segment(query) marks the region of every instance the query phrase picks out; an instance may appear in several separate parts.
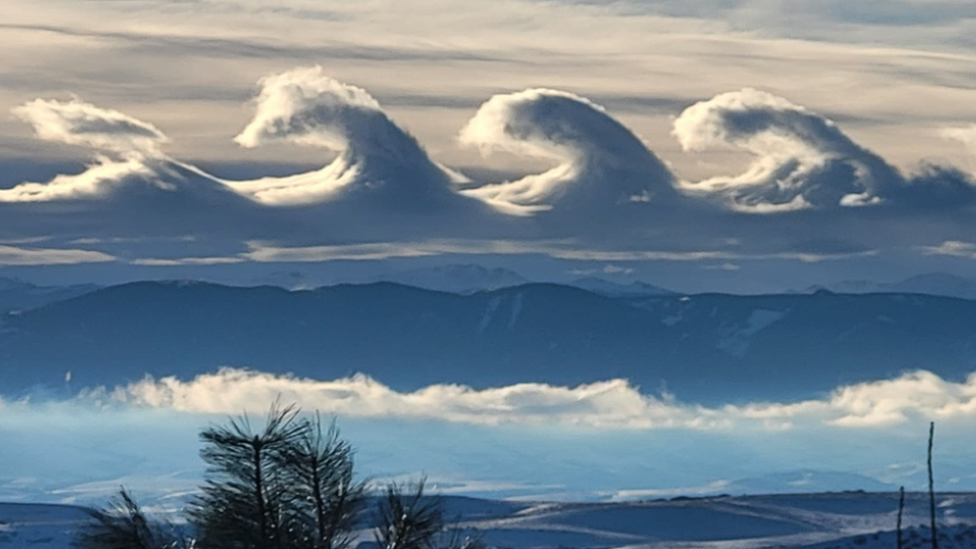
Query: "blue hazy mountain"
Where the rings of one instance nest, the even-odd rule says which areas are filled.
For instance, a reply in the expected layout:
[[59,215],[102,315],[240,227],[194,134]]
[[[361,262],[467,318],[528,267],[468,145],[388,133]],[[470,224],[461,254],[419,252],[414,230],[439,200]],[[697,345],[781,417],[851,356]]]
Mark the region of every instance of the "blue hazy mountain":
[[491,268],[476,264],[452,264],[399,271],[383,275],[376,275],[372,280],[355,282],[392,282],[414,287],[460,294],[468,294],[522,285],[530,282],[516,272],[506,268]]
[[894,376],[906,370],[924,368],[952,379],[965,377],[976,363],[976,301],[911,294],[841,295],[823,291],[810,295],[735,296],[718,294],[611,298],[569,286],[530,284],[465,296],[387,283],[343,285],[299,292],[273,287],[237,288],[197,282],[140,282],[111,287],[14,315],[5,315],[0,326],[0,385],[9,394],[36,384],[59,385],[70,370],[76,387],[126,382],[147,374],[189,377],[228,365],[328,379],[363,372],[401,391],[438,383],[460,383],[481,387],[533,381],[569,385],[625,377],[652,392],[664,386],[682,399],[708,402],[812,397],[846,383]]
[[641,281],[635,281],[627,284],[610,281],[599,277],[584,277],[573,281],[568,284],[608,297],[623,297],[656,296],[674,295],[675,292]]
[[84,284],[64,286],[39,286],[26,281],[15,278],[8,278],[0,277],[0,312],[19,311],[36,308],[46,304],[61,301],[82,295],[97,290],[99,286],[88,284]]
[[854,294],[873,293],[911,293],[953,297],[964,299],[976,299],[976,280],[945,273],[927,273],[908,278],[897,282],[887,283],[864,280],[847,280],[824,286],[815,286],[807,289],[805,293],[811,293],[821,289],[825,289],[838,293],[850,293]]

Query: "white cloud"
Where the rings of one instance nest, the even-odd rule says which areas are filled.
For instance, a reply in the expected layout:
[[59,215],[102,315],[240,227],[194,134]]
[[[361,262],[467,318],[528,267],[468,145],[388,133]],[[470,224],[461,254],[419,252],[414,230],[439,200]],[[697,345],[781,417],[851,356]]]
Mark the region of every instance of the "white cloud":
[[138,120],[115,110],[103,109],[77,99],[67,102],[37,99],[14,109],[13,114],[33,127],[37,137],[44,140],[59,142],[119,153],[154,154],[158,152],[158,145],[167,141],[167,137],[152,124]]
[[837,261],[859,257],[871,257],[879,254],[879,250],[870,250],[848,253],[821,253],[787,252],[753,254],[720,250],[606,250],[590,248],[573,239],[524,241],[508,240],[440,240],[433,239],[424,241],[386,242],[315,246],[282,246],[267,242],[253,241],[247,243],[250,250],[240,256],[256,262],[320,262],[338,260],[366,260],[460,254],[542,255],[559,259],[609,262],[642,261],[692,262],[714,260],[754,260],[777,259],[814,263]]
[[761,214],[781,213],[813,208],[892,206],[907,209],[941,208],[952,209],[970,206],[976,199],[976,188],[971,179],[954,168],[925,163],[917,174],[907,177],[883,158],[853,141],[830,120],[782,98],[763,91],[747,88],[737,92],[724,93],[689,107],[674,121],[673,134],[687,153],[717,150],[741,150],[753,156],[753,161],[741,175],[711,177],[696,183],[686,182],[682,187],[694,194],[722,196],[731,209],[743,212]]
[[686,152],[699,152],[717,149],[743,150],[754,156],[754,162],[739,176],[720,176],[685,185],[688,189],[706,193],[718,192],[727,195],[730,206],[738,210],[757,213],[773,213],[817,207],[855,206],[877,203],[889,188],[902,182],[901,176],[881,158],[853,142],[831,121],[777,96],[749,88],[736,92],[725,93],[689,107],[674,122],[673,134]]
[[926,246],[921,248],[922,252],[928,255],[935,255],[957,257],[971,259],[976,259],[976,244],[966,242],[950,240],[943,243],[937,246]]
[[948,127],[941,130],[940,135],[945,138],[962,143],[969,150],[971,154],[976,154],[976,124],[972,124],[967,126]]
[[113,256],[97,251],[74,249],[40,248],[27,248],[4,245],[0,245],[0,265],[5,266],[68,265],[74,264],[111,262],[117,260]]
[[157,178],[157,173],[140,158],[131,158],[123,160],[114,160],[101,156],[82,173],[70,175],[65,174],[57,175],[47,183],[27,182],[21,183],[10,189],[0,189],[0,202],[21,203],[87,199],[104,197],[122,186],[133,177],[152,180]]
[[[202,375],[186,382],[172,377],[155,380],[150,378],[108,392],[113,400],[139,405],[194,413],[227,414],[260,407],[276,398],[327,413],[353,417],[429,419],[482,425],[515,424],[557,424],[596,428],[643,429],[692,429],[719,430],[744,427],[771,430],[793,429],[799,425],[844,428],[888,427],[917,419],[970,419],[976,417],[976,373],[959,384],[924,371],[905,374],[898,378],[841,387],[824,399],[792,403],[761,403],[713,408],[682,403],[672,397],[660,398],[644,394],[622,379],[569,387],[530,383],[480,390],[458,385],[434,385],[412,392],[398,392],[362,374],[331,382],[223,368],[219,373]],[[96,391],[93,395],[104,397],[106,391]]]
[[159,267],[184,266],[223,265],[240,263],[246,260],[240,257],[185,257],[183,258],[141,258],[133,260],[132,264],[137,265]]
[[479,148],[484,154],[500,151],[555,161],[559,164],[545,173],[528,176],[516,181],[491,184],[465,191],[469,195],[486,200],[508,211],[525,214],[552,209],[595,209],[608,206],[657,202],[674,196],[673,178],[669,170],[631,131],[607,114],[605,109],[585,98],[563,91],[543,89],[530,89],[521,92],[494,96],[485,103],[461,131],[459,139],[463,145]]
[[399,127],[382,111],[378,102],[363,89],[340,82],[326,75],[320,67],[300,68],[263,78],[254,118],[234,140],[242,146],[251,148],[275,141],[285,141],[302,145],[328,148],[341,153],[337,159],[320,171],[287,177],[225,183],[261,203],[272,206],[309,204],[366,194],[382,197],[408,210],[412,203],[437,203],[446,207],[451,198],[462,199],[454,195],[451,184],[458,176],[434,163],[416,140]]

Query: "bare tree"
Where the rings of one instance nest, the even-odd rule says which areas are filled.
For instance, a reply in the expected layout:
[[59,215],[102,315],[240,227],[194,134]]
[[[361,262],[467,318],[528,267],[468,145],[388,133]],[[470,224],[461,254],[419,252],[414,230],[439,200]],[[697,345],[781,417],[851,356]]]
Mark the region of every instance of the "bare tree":
[[413,486],[405,487],[392,482],[387,488],[379,502],[375,539],[381,549],[436,549],[438,537],[444,530],[444,521],[440,499],[424,495],[426,480],[422,479]]
[[897,549],[903,549],[903,533],[902,529],[904,508],[905,504],[905,489],[903,485],[900,490],[899,504],[897,518],[897,527],[896,531],[897,541]]
[[938,540],[936,520],[936,505],[934,491],[933,462],[933,449],[935,425],[933,420],[930,424],[928,447],[928,461],[927,459],[928,469],[929,495],[930,505],[931,539],[932,549],[938,549]]

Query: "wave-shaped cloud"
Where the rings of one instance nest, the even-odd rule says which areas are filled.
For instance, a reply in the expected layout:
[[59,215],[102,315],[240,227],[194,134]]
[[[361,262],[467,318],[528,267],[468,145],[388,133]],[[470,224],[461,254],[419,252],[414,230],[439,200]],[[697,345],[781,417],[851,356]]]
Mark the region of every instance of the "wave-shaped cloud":
[[729,205],[736,210],[757,213],[781,212],[813,208],[853,207],[911,200],[922,202],[941,201],[945,203],[971,202],[976,199],[976,192],[970,181],[956,170],[928,166],[915,178],[906,177],[878,155],[856,143],[833,122],[785,99],[763,91],[748,88],[736,92],[724,93],[689,107],[674,122],[673,133],[685,151],[690,152],[725,148],[745,151],[754,156],[754,161],[744,173],[736,176],[720,176],[684,185],[689,191],[707,194],[718,193],[727,197]]
[[458,203],[474,203],[454,193],[453,184],[460,176],[433,162],[418,142],[389,118],[374,98],[363,89],[340,82],[326,75],[320,67],[296,69],[262,79],[255,117],[234,140],[243,147],[255,147],[279,140],[301,145],[328,148],[339,152],[340,157],[320,171],[283,178],[266,178],[245,182],[225,182],[231,187],[266,205],[304,205],[330,201],[365,199],[376,205],[385,205],[405,210],[446,208]]
[[9,189],[0,189],[0,203],[22,203],[85,200],[96,202],[106,199],[147,193],[151,196],[180,194],[187,198],[197,198],[218,206],[228,206],[236,195],[214,178],[197,169],[169,158],[158,147],[169,139],[152,124],[110,109],[104,109],[75,98],[66,102],[38,99],[13,110],[15,116],[31,125],[39,139],[64,143],[94,149],[94,160],[80,174],[61,174],[46,182],[24,182]]
[[157,152],[159,144],[167,142],[168,138],[152,124],[133,118],[118,111],[99,108],[76,98],[67,102],[39,99],[27,103],[12,110],[14,116],[31,125],[39,139],[89,147],[96,149],[127,153],[135,152],[152,153]]
[[556,161],[558,165],[547,172],[504,183],[491,184],[465,191],[468,195],[488,201],[510,211],[528,213],[544,210],[584,210],[616,205],[665,201],[675,196],[674,178],[669,169],[628,129],[608,114],[605,109],[587,99],[567,92],[544,89],[531,89],[516,93],[496,95],[483,104],[458,136],[462,144],[480,148],[484,154],[500,151]]
[[559,424],[589,427],[632,429],[719,429],[749,425],[761,428],[788,429],[799,423],[847,428],[888,426],[903,423],[914,417],[944,419],[976,417],[976,373],[960,384],[924,371],[904,374],[899,378],[841,387],[824,399],[793,403],[762,403],[714,408],[685,404],[669,396],[660,398],[644,394],[623,379],[570,387],[530,383],[480,390],[458,385],[434,385],[409,393],[398,392],[364,375],[331,381],[322,381],[232,369],[226,369],[187,381],[169,377],[157,380],[149,378],[108,393],[116,401],[186,412],[221,414],[231,413],[279,398],[328,413],[354,417],[431,419],[480,425],[515,424]]

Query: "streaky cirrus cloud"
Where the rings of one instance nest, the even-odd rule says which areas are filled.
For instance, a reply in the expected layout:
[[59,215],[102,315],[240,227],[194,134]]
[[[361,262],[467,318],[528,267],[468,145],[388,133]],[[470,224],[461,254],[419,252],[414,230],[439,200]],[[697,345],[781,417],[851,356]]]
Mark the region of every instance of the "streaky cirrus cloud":
[[78,249],[24,247],[0,244],[0,266],[27,266],[50,265],[70,265],[88,263],[103,263],[116,261],[115,257],[99,251]]
[[460,385],[432,385],[413,392],[399,392],[365,375],[326,381],[227,368],[186,381],[171,377],[144,380],[110,390],[101,389],[84,393],[83,397],[109,398],[113,401],[193,413],[226,414],[261,406],[278,398],[327,413],[353,417],[421,419],[484,425],[515,424],[557,424],[590,428],[643,429],[690,429],[719,430],[743,427],[767,429],[789,429],[801,426],[845,428],[889,427],[916,419],[969,420],[976,416],[976,373],[961,382],[952,382],[926,371],[910,372],[896,378],[841,387],[822,399],[791,403],[766,402],[710,408],[681,402],[672,395],[656,396],[645,394],[625,380],[612,380],[570,387],[531,383],[479,390]]
[[745,172],[735,176],[719,176],[683,185],[689,192],[723,196],[732,209],[754,213],[773,213],[815,208],[819,209],[881,205],[886,203],[904,206],[911,200],[915,206],[971,204],[976,198],[976,191],[968,177],[954,169],[925,164],[917,176],[906,176],[881,157],[852,140],[834,122],[788,100],[760,90],[748,88],[735,92],[724,93],[689,107],[674,121],[673,134],[687,153],[723,149],[741,150],[752,155],[754,160]]
[[261,79],[254,118],[234,140],[243,147],[256,147],[270,142],[283,141],[338,151],[339,157],[320,171],[281,178],[265,178],[243,182],[225,182],[231,187],[265,205],[277,206],[304,205],[342,200],[364,200],[372,205],[407,210],[435,211],[461,205],[472,207],[477,203],[456,193],[452,185],[461,179],[459,175],[435,163],[416,139],[392,121],[368,91],[341,82],[325,74],[322,67],[297,68]]
[[544,173],[527,176],[515,181],[491,184],[467,190],[465,194],[485,200],[512,212],[525,214],[548,210],[593,210],[610,206],[664,202],[676,197],[673,176],[668,168],[627,128],[608,114],[604,108],[585,98],[567,92],[547,89],[529,89],[521,92],[497,95],[486,101],[460,132],[459,139],[463,145],[480,148],[484,155],[499,151],[554,161],[557,165]]

